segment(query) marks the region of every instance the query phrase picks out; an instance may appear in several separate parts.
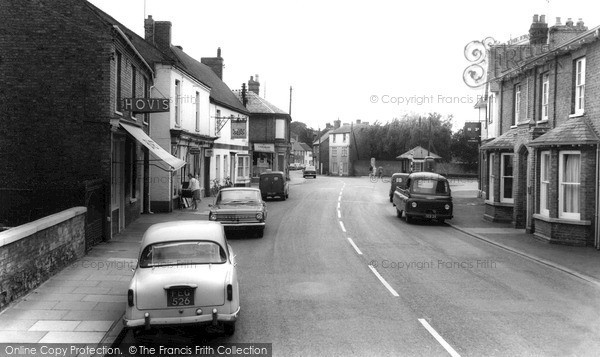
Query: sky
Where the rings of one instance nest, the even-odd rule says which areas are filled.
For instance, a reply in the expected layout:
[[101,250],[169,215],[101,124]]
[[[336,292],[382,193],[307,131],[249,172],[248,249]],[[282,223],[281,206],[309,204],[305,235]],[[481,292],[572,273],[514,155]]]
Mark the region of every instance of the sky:
[[267,0],[240,1],[236,0],[203,1],[193,0],[91,0],[92,3],[143,37],[143,19],[150,14],[155,21],[172,21],[172,44],[182,46],[184,51],[195,58],[216,56],[217,48],[221,48],[225,64],[223,79],[231,89],[237,89],[258,73],[261,96],[285,111],[290,111],[290,86],[292,90],[291,116],[294,121],[300,121],[315,129],[321,128],[339,118],[344,124],[357,121],[384,123],[407,114],[425,115],[434,112],[453,117],[453,131],[462,128],[465,122],[478,121],[478,113],[474,106],[484,88],[470,88],[463,80],[463,71],[471,64],[465,57],[465,46],[470,42],[491,37],[500,42],[527,34],[534,14],[544,14],[550,27],[560,16],[563,24],[570,17],[575,23],[580,17],[589,28],[600,25],[600,16],[594,1],[564,0],[504,0],[500,2],[462,0],[382,1],[339,1],[311,0],[297,1]]

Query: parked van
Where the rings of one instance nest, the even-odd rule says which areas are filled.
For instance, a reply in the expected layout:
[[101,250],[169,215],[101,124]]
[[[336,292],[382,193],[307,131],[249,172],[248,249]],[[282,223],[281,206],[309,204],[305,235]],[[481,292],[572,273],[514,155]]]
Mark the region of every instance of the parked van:
[[269,197],[279,197],[284,200],[289,197],[289,185],[287,181],[284,173],[279,171],[268,171],[260,174],[259,184],[259,188],[261,192],[262,199],[265,200]]

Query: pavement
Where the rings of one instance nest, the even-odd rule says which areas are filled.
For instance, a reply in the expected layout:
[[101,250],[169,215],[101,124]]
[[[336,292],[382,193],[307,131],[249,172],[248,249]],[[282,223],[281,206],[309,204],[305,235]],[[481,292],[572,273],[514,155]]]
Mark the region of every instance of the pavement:
[[[135,266],[141,237],[147,228],[153,224],[173,220],[207,219],[211,197],[202,199],[198,210],[184,209],[168,213],[143,215],[111,240],[95,246],[86,256],[75,262],[5,309],[0,314],[0,343],[66,343],[111,344],[118,341],[123,332],[122,318],[125,309],[127,288]],[[600,287],[600,252],[590,247],[573,247],[550,244],[539,240],[522,230],[512,228],[511,224],[494,223],[483,220],[483,200],[477,197],[478,192],[473,183],[458,183],[452,185],[454,200],[454,218],[448,222],[452,227],[469,235],[579,278]],[[290,185],[298,185],[306,182],[303,178],[293,175]]]

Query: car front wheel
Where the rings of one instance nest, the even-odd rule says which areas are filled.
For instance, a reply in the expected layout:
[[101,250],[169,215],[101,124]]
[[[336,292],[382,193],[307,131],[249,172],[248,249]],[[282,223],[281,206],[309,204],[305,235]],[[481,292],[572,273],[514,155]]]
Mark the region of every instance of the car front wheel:
[[235,323],[228,323],[224,325],[224,333],[226,336],[230,336],[234,335],[235,331]]

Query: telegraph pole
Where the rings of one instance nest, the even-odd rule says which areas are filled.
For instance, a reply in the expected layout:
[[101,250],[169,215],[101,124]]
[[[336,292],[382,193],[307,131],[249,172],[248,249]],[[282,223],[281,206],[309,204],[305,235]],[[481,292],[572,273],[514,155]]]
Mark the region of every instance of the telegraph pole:
[[288,113],[291,117],[292,111],[292,92],[293,90],[291,85],[290,87],[290,91],[289,108],[289,113]]

